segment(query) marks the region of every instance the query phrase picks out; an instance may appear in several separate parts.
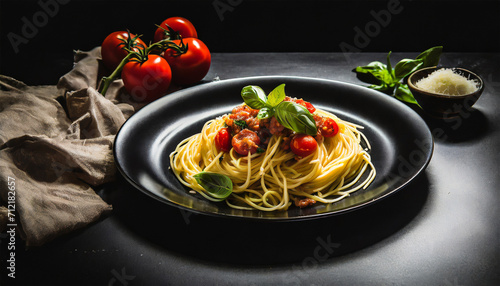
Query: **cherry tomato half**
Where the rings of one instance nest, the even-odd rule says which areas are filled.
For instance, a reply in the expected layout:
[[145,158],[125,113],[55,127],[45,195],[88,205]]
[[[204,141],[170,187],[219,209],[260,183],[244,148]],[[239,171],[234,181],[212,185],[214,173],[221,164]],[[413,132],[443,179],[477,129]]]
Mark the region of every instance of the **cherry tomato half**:
[[325,137],[332,137],[336,135],[338,133],[339,129],[338,124],[333,119],[329,118],[324,118],[322,122],[321,121],[321,126],[319,126],[320,134]]
[[131,33],[129,39],[129,33],[125,31],[118,31],[110,34],[105,38],[101,46],[101,54],[104,65],[109,69],[113,71],[127,55],[129,53],[123,49],[125,47],[130,49],[136,51],[140,48],[145,48],[146,44],[139,38],[137,38],[133,41],[131,40],[137,36]]
[[154,37],[154,41],[157,42],[162,40],[168,37],[173,40],[179,38],[173,38],[166,35],[165,30],[169,31],[168,27],[169,27],[178,33],[183,38],[197,38],[197,32],[193,24],[188,20],[184,18],[180,17],[170,17],[162,22],[160,26],[155,32]]
[[316,140],[312,136],[304,134],[299,134],[295,136],[294,136],[291,142],[290,143],[290,147],[293,153],[298,156],[301,157],[305,157],[313,153],[317,148],[317,144]]
[[123,80],[124,85],[127,90],[133,97],[137,101],[141,101],[150,102],[164,95],[167,91],[170,85],[172,76],[170,67],[169,66],[165,59],[160,56],[150,54],[145,62],[140,63],[134,60],[129,61],[123,68],[121,76]]
[[257,134],[257,133],[248,129],[244,129],[241,131],[232,138],[232,146],[238,154],[243,155],[248,155],[248,151],[252,154],[256,153],[259,143],[260,145],[260,139]]
[[[186,53],[179,54],[178,52],[168,49],[164,52],[164,56],[171,68],[173,77],[172,79],[175,84],[182,86],[195,84],[203,79],[208,72],[211,64],[211,55],[209,50],[205,44],[201,40],[194,38],[186,38],[182,41],[187,45],[187,49]],[[180,40],[173,40],[175,44],[180,45]]]
[[309,102],[305,101],[302,99],[298,99],[297,98],[296,103],[301,105],[307,108],[307,109],[311,114],[315,112],[316,110],[316,108]]
[[225,152],[229,152],[232,146],[231,143],[231,136],[228,130],[228,128],[223,128],[218,131],[218,132],[215,137],[215,142],[216,148],[220,151]]

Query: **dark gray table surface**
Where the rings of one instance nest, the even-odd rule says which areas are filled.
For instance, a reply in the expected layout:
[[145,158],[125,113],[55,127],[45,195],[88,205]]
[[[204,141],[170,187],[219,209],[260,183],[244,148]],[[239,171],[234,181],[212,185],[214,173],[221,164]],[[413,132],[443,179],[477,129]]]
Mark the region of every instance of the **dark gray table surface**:
[[[366,208],[334,217],[295,223],[246,223],[188,213],[162,204],[132,188],[122,179],[98,189],[98,193],[115,208],[111,215],[90,226],[40,247],[16,252],[17,278],[5,282],[18,284],[105,285],[500,285],[500,181],[499,177],[500,147],[500,71],[500,54],[444,53],[440,65],[465,67],[481,75],[486,83],[485,91],[473,109],[464,110],[459,119],[451,121],[439,121],[424,117],[435,137],[434,154],[425,172],[400,192]],[[362,84],[351,71],[354,67],[376,60],[385,61],[385,53],[356,53],[352,54],[330,53],[216,53],[207,80],[269,75],[287,75],[330,79],[358,84]],[[413,58],[417,55],[393,53],[393,62],[403,58]]]

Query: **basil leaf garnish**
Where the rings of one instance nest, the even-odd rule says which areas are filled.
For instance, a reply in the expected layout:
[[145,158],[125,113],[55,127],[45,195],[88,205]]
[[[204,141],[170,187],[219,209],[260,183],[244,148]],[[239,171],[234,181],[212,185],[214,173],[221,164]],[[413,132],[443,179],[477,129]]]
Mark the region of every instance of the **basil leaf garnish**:
[[296,132],[311,135],[316,135],[317,131],[316,124],[312,115],[304,106],[288,101],[284,101],[286,96],[284,88],[286,84],[282,84],[277,87],[266,97],[263,91],[260,87],[251,85],[243,87],[241,94],[246,104],[250,107],[256,109],[260,109],[257,115],[257,119],[266,119],[275,116],[279,123],[283,125],[283,126]]
[[279,123],[285,127],[290,129],[298,133],[302,133],[315,136],[317,132],[316,124],[312,115],[304,106],[288,101],[283,101],[275,107],[275,116]]
[[275,107],[285,99],[285,92],[284,87],[285,89],[285,84],[281,84],[272,91],[271,92],[268,96],[266,102],[270,107]]
[[221,174],[208,172],[203,171],[193,176],[199,184],[213,197],[217,199],[224,199],[228,197],[231,193],[233,188],[233,184],[229,177]]
[[265,119],[270,118],[273,114],[273,110],[272,108],[270,109],[266,107],[262,108],[261,108],[258,113],[257,116],[258,119]]
[[245,103],[250,107],[254,109],[259,109],[267,106],[266,103],[267,99],[266,95],[262,89],[258,86],[249,85],[244,87],[241,92],[241,95]]

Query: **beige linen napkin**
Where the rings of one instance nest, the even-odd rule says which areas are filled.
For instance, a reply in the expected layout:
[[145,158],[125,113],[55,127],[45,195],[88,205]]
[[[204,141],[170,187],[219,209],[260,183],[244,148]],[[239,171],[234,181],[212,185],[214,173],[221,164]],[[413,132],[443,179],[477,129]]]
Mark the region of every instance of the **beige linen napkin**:
[[[3,88],[0,93],[0,230],[4,231],[8,224],[17,224],[17,231],[29,247],[41,245],[59,236],[88,225],[112,210],[111,206],[102,200],[95,192],[93,188],[114,179],[116,171],[112,150],[115,135],[127,118],[143,105],[135,102],[126,93],[120,80],[114,80],[105,98],[96,91],[100,78],[109,72],[102,67],[100,59],[100,47],[87,52],[75,51],[75,64],[73,69],[61,78],[57,86],[27,86],[17,80],[4,76],[0,76],[0,84]],[[8,221],[8,207],[12,208],[13,203],[9,203],[9,184],[15,181],[15,221]]]

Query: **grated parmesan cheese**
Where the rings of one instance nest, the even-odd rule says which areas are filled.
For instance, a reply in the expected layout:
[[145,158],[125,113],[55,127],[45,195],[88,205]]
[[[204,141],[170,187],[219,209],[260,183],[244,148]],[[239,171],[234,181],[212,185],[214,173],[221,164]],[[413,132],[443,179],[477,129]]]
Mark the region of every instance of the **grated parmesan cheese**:
[[416,87],[425,91],[439,94],[448,95],[453,95],[457,96],[469,94],[475,92],[478,88],[478,82],[475,80],[469,79],[464,76],[460,74],[454,69],[447,69],[443,68],[433,72],[427,77],[420,80],[415,84]]

